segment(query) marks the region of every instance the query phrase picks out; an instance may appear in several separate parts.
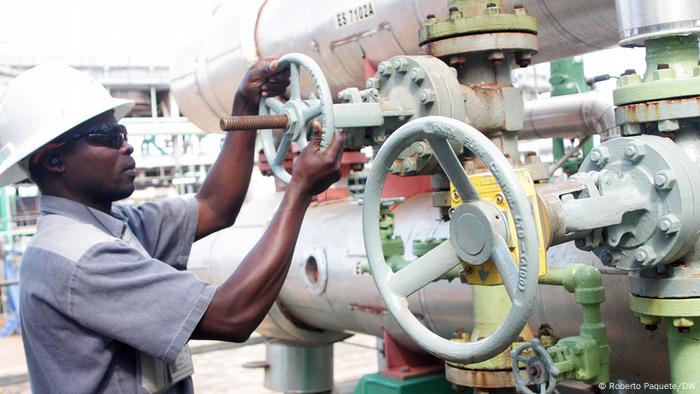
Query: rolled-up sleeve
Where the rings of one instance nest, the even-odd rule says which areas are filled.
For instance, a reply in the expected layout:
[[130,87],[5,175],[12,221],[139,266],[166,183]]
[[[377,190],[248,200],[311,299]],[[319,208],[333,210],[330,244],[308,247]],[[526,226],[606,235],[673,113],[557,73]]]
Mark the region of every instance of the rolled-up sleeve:
[[145,257],[122,241],[96,244],[77,263],[70,280],[69,299],[69,314],[78,322],[88,328],[131,346],[145,353],[169,363],[174,362],[207,309],[215,291],[215,286],[201,281],[192,273],[178,270],[155,259]]

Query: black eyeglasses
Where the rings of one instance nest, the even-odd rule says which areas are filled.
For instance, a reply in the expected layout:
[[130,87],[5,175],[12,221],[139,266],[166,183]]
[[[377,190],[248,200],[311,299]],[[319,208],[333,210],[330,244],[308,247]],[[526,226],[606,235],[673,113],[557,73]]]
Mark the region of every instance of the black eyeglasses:
[[103,123],[73,135],[62,141],[60,143],[65,144],[78,139],[84,138],[87,143],[91,145],[108,147],[118,149],[127,141],[127,130],[125,126],[117,123]]
[[70,142],[83,138],[90,145],[107,147],[115,149],[119,149],[127,140],[127,130],[125,126],[117,123],[103,123],[69,136],[64,139],[60,139],[46,145],[35,153],[32,157],[31,161],[35,164],[39,162],[42,155],[50,151],[58,148]]

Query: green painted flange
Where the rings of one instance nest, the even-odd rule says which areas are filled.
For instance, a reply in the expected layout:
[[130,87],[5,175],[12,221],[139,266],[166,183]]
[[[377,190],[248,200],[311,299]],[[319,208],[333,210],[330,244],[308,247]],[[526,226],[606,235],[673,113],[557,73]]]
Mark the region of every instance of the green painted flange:
[[651,316],[672,317],[695,317],[700,316],[700,298],[672,299],[667,299],[640,297],[630,294],[630,307],[632,311],[639,314]]
[[700,66],[696,68],[693,78],[675,79],[675,74],[672,69],[653,71],[658,77],[648,82],[642,82],[639,76],[621,76],[618,83],[620,87],[613,91],[614,105],[621,105],[683,97],[696,96],[700,95]]
[[442,39],[465,35],[489,33],[504,32],[519,32],[537,35],[538,30],[536,18],[526,14],[524,9],[519,8],[512,14],[501,13],[489,14],[467,17],[461,17],[461,12],[457,18],[453,17],[454,13],[447,20],[436,23],[434,18],[428,19],[421,28],[419,35],[420,45],[424,45],[428,43]]

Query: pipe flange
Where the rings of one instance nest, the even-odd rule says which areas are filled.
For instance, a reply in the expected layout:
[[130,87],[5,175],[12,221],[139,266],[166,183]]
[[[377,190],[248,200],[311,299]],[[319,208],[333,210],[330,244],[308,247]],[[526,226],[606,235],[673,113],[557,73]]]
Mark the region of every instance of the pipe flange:
[[[370,80],[379,88],[377,100],[387,104],[384,113],[385,121],[383,125],[371,128],[369,135],[374,136],[373,144],[379,145],[383,143],[386,137],[406,121],[431,116],[442,116],[462,120],[466,119],[466,108],[462,90],[454,70],[438,59],[431,56],[396,56],[380,64],[376,76]],[[438,172],[440,168],[429,145],[421,141],[417,141],[406,148],[396,159],[391,169],[392,173],[400,176],[427,175]],[[453,148],[457,153],[461,153],[461,145],[453,143]],[[402,111],[393,111],[394,108]]]
[[680,148],[669,139],[656,136],[639,136],[613,139],[601,144],[610,154],[607,162],[595,161],[589,156],[581,165],[580,172],[596,175],[595,185],[586,188],[605,198],[614,198],[623,214],[619,223],[605,227],[604,236],[593,245],[594,251],[606,265],[629,271],[646,269],[673,262],[689,252],[697,240],[700,221],[700,176],[695,165]]

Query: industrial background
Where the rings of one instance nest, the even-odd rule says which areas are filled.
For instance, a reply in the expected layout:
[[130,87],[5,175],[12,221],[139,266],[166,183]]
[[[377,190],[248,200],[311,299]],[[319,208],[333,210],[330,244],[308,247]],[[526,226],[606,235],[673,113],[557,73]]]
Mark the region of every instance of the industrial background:
[[[194,382],[199,392],[383,393],[522,392],[700,392],[700,243],[700,3],[696,0],[358,0],[317,1],[253,0],[176,5],[160,1],[145,7],[89,8],[96,20],[83,30],[73,26],[62,38],[79,43],[55,48],[46,43],[29,50],[21,43],[26,34],[43,43],[30,26],[12,28],[11,18],[30,14],[27,8],[5,13],[9,27],[0,30],[1,85],[25,69],[47,60],[62,60],[91,73],[116,96],[133,99],[138,106],[124,121],[137,152],[137,191],[127,203],[196,192],[217,153],[224,130],[259,129],[259,161],[251,190],[235,226],[195,242],[187,269],[216,284],[227,278],[263,233],[289,181],[292,161],[306,143],[310,120],[322,121],[326,146],[338,127],[346,133],[342,179],[314,201],[306,216],[286,283],[255,337],[245,344],[200,343],[195,360]],[[17,273],[23,247],[33,231],[37,215],[36,187],[26,184],[1,190],[0,209],[5,256],[2,271],[2,316],[0,354],[21,358],[18,336]],[[250,64],[260,57],[282,55],[281,64],[291,69],[291,87],[285,96],[262,101],[259,118],[228,117],[234,92]],[[21,362],[0,372],[0,390],[20,393],[28,390]],[[110,36],[81,39],[99,26],[102,12],[115,14]],[[147,43],[127,56],[132,41]],[[139,31],[133,18],[151,29]]]

